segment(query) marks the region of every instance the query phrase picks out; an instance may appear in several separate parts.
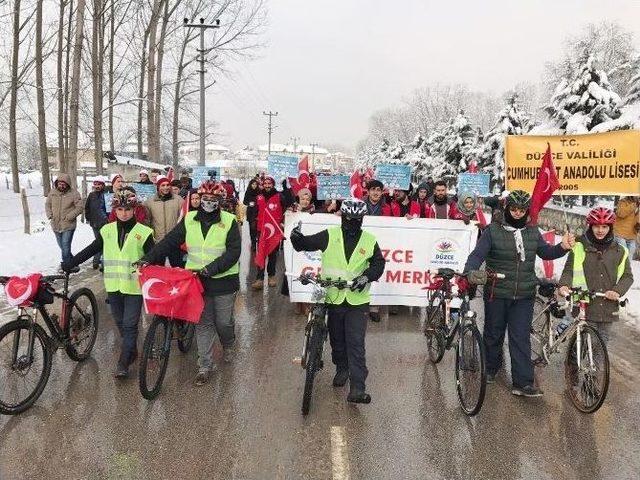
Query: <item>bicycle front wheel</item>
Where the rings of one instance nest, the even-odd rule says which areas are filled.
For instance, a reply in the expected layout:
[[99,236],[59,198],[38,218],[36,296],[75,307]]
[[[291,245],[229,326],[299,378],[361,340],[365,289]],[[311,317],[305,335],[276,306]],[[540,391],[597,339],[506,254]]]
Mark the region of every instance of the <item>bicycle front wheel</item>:
[[[40,325],[32,324],[26,319],[19,319],[4,325],[0,329],[0,414],[13,415],[21,413],[31,407],[44,390],[51,372],[52,360],[52,354],[47,335]],[[32,343],[31,355],[29,355],[29,343]]]
[[95,343],[98,331],[98,313],[97,302],[95,296],[91,290],[87,288],[81,288],[70,295],[67,306],[65,323],[65,333],[68,339],[68,343],[65,348],[67,353],[70,358],[76,361],[82,361],[88,358]]
[[432,304],[427,307],[427,318],[424,331],[426,339],[429,359],[434,364],[439,363],[443,358],[445,351],[445,342],[446,342],[444,330],[445,318],[445,307],[441,300],[441,304],[433,306]]
[[484,400],[486,388],[486,377],[485,356],[484,347],[480,333],[475,325],[470,324],[463,327],[460,332],[456,349],[455,373],[457,393],[461,407],[465,414],[471,416],[477,414],[480,410]]
[[[605,400],[609,386],[610,366],[607,348],[598,331],[590,325],[583,325],[580,330],[580,351],[578,351],[578,333],[571,338],[565,361],[565,381],[569,397],[576,408],[580,411],[586,413],[593,413],[599,409]],[[578,368],[578,357],[581,361]]]
[[151,400],[157,397],[161,389],[163,380],[167,369],[171,346],[172,324],[164,317],[155,315],[145,337],[142,358],[139,370],[139,387],[142,395],[146,400]]
[[302,405],[302,414],[307,415],[309,411],[311,400],[311,398],[315,376],[320,367],[322,360],[322,353],[323,335],[321,329],[315,325],[311,330],[308,346],[308,358],[306,366],[306,371]]

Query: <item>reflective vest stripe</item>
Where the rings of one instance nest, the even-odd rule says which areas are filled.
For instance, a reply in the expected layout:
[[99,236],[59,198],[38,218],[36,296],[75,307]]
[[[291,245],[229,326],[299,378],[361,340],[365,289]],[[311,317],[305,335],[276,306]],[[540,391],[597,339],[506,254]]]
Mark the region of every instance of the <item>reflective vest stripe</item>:
[[[573,287],[579,287],[584,289],[588,288],[584,271],[584,263],[586,259],[586,252],[582,243],[583,242],[576,242],[576,244],[573,248],[573,279],[572,283]],[[620,245],[623,250],[623,257],[617,267],[616,278],[616,283],[620,280],[624,272],[628,255],[628,249],[624,246]]]

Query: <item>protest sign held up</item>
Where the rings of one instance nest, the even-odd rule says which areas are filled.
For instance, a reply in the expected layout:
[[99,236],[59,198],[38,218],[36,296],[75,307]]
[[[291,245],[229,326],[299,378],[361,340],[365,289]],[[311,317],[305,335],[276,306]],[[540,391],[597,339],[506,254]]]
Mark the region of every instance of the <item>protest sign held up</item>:
[[350,189],[350,175],[322,175],[317,177],[317,198],[320,200],[338,200],[348,198],[351,196]]
[[409,165],[395,164],[381,164],[376,167],[375,174],[375,178],[383,183],[384,186],[390,189],[402,189],[404,190],[409,188],[411,179],[411,168]]

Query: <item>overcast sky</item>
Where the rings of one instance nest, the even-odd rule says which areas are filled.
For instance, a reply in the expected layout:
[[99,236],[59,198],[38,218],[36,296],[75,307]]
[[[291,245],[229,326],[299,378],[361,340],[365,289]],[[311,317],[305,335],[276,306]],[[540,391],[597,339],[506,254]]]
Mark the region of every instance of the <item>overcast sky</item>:
[[445,0],[436,2],[424,0],[268,0],[269,22],[265,35],[266,45],[257,60],[231,66],[236,71],[232,79],[221,79],[208,93],[208,116],[221,124],[219,142],[235,147],[267,143],[265,110],[278,111],[273,142],[286,143],[294,135],[300,138],[299,143],[338,143],[352,148],[366,135],[369,117],[375,110],[397,104],[415,88],[440,83],[463,83],[474,89],[501,93],[521,81],[541,79],[545,62],[561,56],[563,39],[589,23],[604,20],[618,21],[634,33],[636,45],[640,46],[640,1],[636,0],[514,0]]

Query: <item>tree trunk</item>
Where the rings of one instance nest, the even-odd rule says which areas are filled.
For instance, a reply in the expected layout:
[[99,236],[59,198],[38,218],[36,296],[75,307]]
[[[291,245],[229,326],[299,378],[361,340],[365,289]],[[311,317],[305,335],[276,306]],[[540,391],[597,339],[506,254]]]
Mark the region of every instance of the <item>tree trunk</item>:
[[38,117],[38,131],[39,147],[41,166],[42,182],[44,195],[48,196],[50,188],[50,178],[48,156],[46,133],[46,126],[45,107],[43,87],[43,75],[42,34],[43,0],[37,0],[36,9],[36,31],[35,48],[36,90]]
[[156,81],[156,85],[155,89],[156,93],[156,105],[157,105],[154,122],[154,135],[156,142],[154,149],[157,153],[159,163],[164,163],[162,160],[160,128],[161,124],[162,88],[162,71],[164,52],[164,48],[167,31],[167,27],[169,19],[169,0],[164,0],[164,10],[163,14],[160,38],[158,43],[157,58]]
[[142,56],[140,66],[140,76],[138,96],[139,100],[138,102],[137,123],[137,137],[138,157],[142,159],[143,153],[143,123],[144,101],[143,102],[144,94],[145,79],[146,65],[146,53],[149,34],[149,30],[148,28],[144,31],[142,50]]
[[148,159],[155,162],[159,161],[156,147],[157,141],[155,131],[155,120],[156,110],[155,95],[156,54],[157,44],[156,45],[157,28],[160,9],[164,0],[154,0],[149,27],[149,41],[147,69],[147,139]]
[[64,119],[64,106],[65,102],[63,80],[63,53],[65,9],[66,3],[64,0],[60,0],[58,19],[59,23],[58,27],[57,46],[56,84],[57,88],[57,126],[58,144],[57,161],[60,171],[66,170],[65,140]]
[[182,80],[184,69],[184,60],[187,44],[188,46],[191,30],[189,28],[182,44],[180,55],[177,67],[173,112],[172,137],[172,164],[177,170],[179,157],[179,113],[181,101],[182,84]]
[[115,0],[111,0],[110,7],[110,12],[111,16],[109,37],[110,35],[109,56],[108,87],[108,100],[109,104],[108,113],[108,125],[109,147],[111,152],[115,152],[114,143],[113,114],[114,92],[114,54],[115,32]]
[[13,35],[12,50],[11,73],[11,93],[10,98],[9,129],[10,151],[11,164],[13,187],[13,192],[20,193],[17,144],[16,115],[18,87],[18,69],[20,38],[20,14],[21,0],[15,0],[13,16]]
[[102,21],[103,7],[102,0],[93,0],[93,21],[92,44],[92,55],[93,115],[94,137],[94,156],[96,164],[96,170],[99,175],[103,175],[103,157],[102,153],[103,135],[102,128],[103,80],[103,49],[102,30],[101,25]]
[[69,172],[73,186],[76,187],[78,138],[79,110],[79,98],[81,83],[81,66],[83,39],[85,0],[78,0],[76,15],[76,25],[74,49],[73,50],[71,84],[69,132]]
[[65,157],[65,171],[68,171],[69,163],[69,143],[70,139],[69,120],[69,91],[70,69],[71,61],[70,57],[72,41],[74,7],[74,0],[70,0],[69,15],[67,26],[66,56],[65,67],[65,89],[64,93],[65,97],[64,102],[64,129],[65,147],[64,151]]

